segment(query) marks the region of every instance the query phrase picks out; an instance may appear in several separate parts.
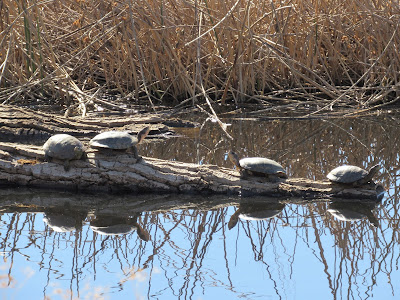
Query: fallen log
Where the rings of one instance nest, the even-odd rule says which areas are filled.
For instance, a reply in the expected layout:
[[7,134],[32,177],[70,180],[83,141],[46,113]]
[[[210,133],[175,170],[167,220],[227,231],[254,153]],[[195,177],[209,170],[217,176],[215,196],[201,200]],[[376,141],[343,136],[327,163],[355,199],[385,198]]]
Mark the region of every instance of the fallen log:
[[88,152],[86,160],[76,160],[71,162],[71,168],[67,173],[61,162],[43,162],[44,154],[41,147],[14,143],[0,143],[0,184],[7,186],[12,184],[31,187],[52,188],[80,191],[103,192],[122,192],[133,193],[146,192],[169,193],[190,193],[240,195],[244,196],[259,195],[276,198],[298,197],[304,199],[328,199],[339,198],[369,200],[376,200],[379,196],[376,189],[378,185],[370,184],[358,188],[342,186],[325,181],[315,181],[303,178],[291,178],[274,183],[264,181],[260,178],[241,179],[237,171],[212,165],[199,165],[144,157],[139,163],[129,152],[116,155],[106,155],[96,151]]
[[0,133],[2,141],[19,142],[34,142],[32,143],[42,142],[54,134],[61,133],[66,133],[77,137],[83,141],[88,140],[100,132],[112,129],[115,130],[124,130],[132,132],[137,132],[144,127],[144,124],[151,127],[151,131],[163,134],[168,132],[169,128],[161,123],[171,118],[172,113],[170,112],[132,114],[132,115],[107,116],[95,117],[88,116],[84,118],[80,117],[72,117],[68,118],[61,116],[8,105],[0,105]]

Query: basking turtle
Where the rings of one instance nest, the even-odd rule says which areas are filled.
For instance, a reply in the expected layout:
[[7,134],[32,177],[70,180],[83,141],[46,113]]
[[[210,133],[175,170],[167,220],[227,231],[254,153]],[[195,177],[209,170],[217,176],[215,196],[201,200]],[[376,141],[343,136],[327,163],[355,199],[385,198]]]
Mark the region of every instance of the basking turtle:
[[335,183],[352,185],[356,186],[365,184],[372,181],[373,176],[377,173],[379,169],[379,165],[375,165],[368,171],[356,166],[348,165],[343,165],[332,170],[327,176],[329,180]]
[[150,127],[146,127],[138,133],[137,137],[133,136],[128,132],[124,131],[109,131],[101,133],[95,136],[89,143],[92,148],[101,149],[123,150],[132,149],[134,155],[136,159],[140,160],[142,158],[138,154],[137,150],[136,145],[142,142],[148,134],[150,130]]
[[287,178],[286,172],[280,164],[273,160],[267,158],[257,157],[252,157],[244,158],[240,160],[238,156],[234,151],[228,152],[228,156],[232,163],[240,170],[241,178],[246,178],[249,176],[260,176],[267,177],[268,180],[274,182],[279,178]]
[[45,153],[45,160],[50,162],[52,158],[58,159],[64,161],[64,168],[67,172],[70,168],[69,163],[70,161],[80,159],[84,153],[84,148],[82,143],[76,138],[70,135],[66,134],[56,134],[49,138],[43,146],[43,149]]

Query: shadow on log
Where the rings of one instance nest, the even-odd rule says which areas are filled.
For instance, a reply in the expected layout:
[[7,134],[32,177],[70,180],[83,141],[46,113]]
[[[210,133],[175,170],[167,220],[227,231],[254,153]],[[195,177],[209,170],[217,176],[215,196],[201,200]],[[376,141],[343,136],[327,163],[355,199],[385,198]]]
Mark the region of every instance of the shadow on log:
[[11,143],[0,143],[0,183],[5,186],[14,185],[52,189],[53,188],[67,190],[96,192],[101,193],[107,192],[142,193],[164,193],[217,194],[249,196],[260,195],[272,198],[287,198],[292,197],[310,200],[340,198],[377,201],[378,197],[375,183],[356,188],[341,186],[325,181],[314,181],[303,178],[291,178],[274,183],[268,182],[262,182],[260,178],[241,179],[237,171],[212,165],[199,165],[149,158],[144,158],[139,163],[130,153],[125,153],[111,156],[102,154],[98,152],[88,152],[86,160],[79,160],[71,161],[71,168],[68,172],[64,171],[63,163],[53,162],[43,162],[44,153],[41,147]]

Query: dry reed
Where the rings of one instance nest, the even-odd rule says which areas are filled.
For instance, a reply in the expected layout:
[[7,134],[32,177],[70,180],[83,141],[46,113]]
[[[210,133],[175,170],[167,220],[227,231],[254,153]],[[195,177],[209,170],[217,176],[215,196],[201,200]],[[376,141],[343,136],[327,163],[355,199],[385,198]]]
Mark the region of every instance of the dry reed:
[[335,105],[346,104],[368,106],[396,101],[400,78],[399,33],[400,6],[398,1],[323,0],[251,1],[236,0],[188,1],[130,1],[44,0],[3,0],[0,5],[0,103],[28,102],[43,99],[47,103],[76,103],[83,104],[98,91],[113,91],[135,101],[144,98],[148,104],[173,103],[201,103],[205,100],[245,102],[250,100],[265,104],[274,104],[290,94],[286,101],[320,101],[323,109],[330,109]]

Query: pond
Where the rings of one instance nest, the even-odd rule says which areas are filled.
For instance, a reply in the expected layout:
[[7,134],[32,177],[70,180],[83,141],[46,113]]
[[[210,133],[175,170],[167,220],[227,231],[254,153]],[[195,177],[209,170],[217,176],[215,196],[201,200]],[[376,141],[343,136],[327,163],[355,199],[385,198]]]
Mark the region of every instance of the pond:
[[140,145],[139,152],[145,156],[196,163],[233,167],[226,157],[227,149],[233,149],[241,156],[262,156],[278,160],[285,168],[289,176],[321,180],[333,168],[342,164],[352,164],[367,168],[379,163],[381,172],[374,178],[387,189],[384,198],[377,204],[334,205],[327,202],[302,202],[285,199],[274,204],[262,205],[262,199],[221,196],[177,195],[100,195],[31,190],[21,188],[0,190],[2,201],[1,212],[0,241],[2,260],[0,271],[1,296],[5,299],[29,298],[34,299],[214,299],[221,297],[248,299],[398,299],[400,295],[400,270],[398,178],[399,174],[399,120],[389,115],[380,117],[351,119],[264,121],[250,120],[223,120],[231,125],[228,129],[235,140],[229,141],[215,122],[207,121],[198,129],[175,129],[182,137]]

